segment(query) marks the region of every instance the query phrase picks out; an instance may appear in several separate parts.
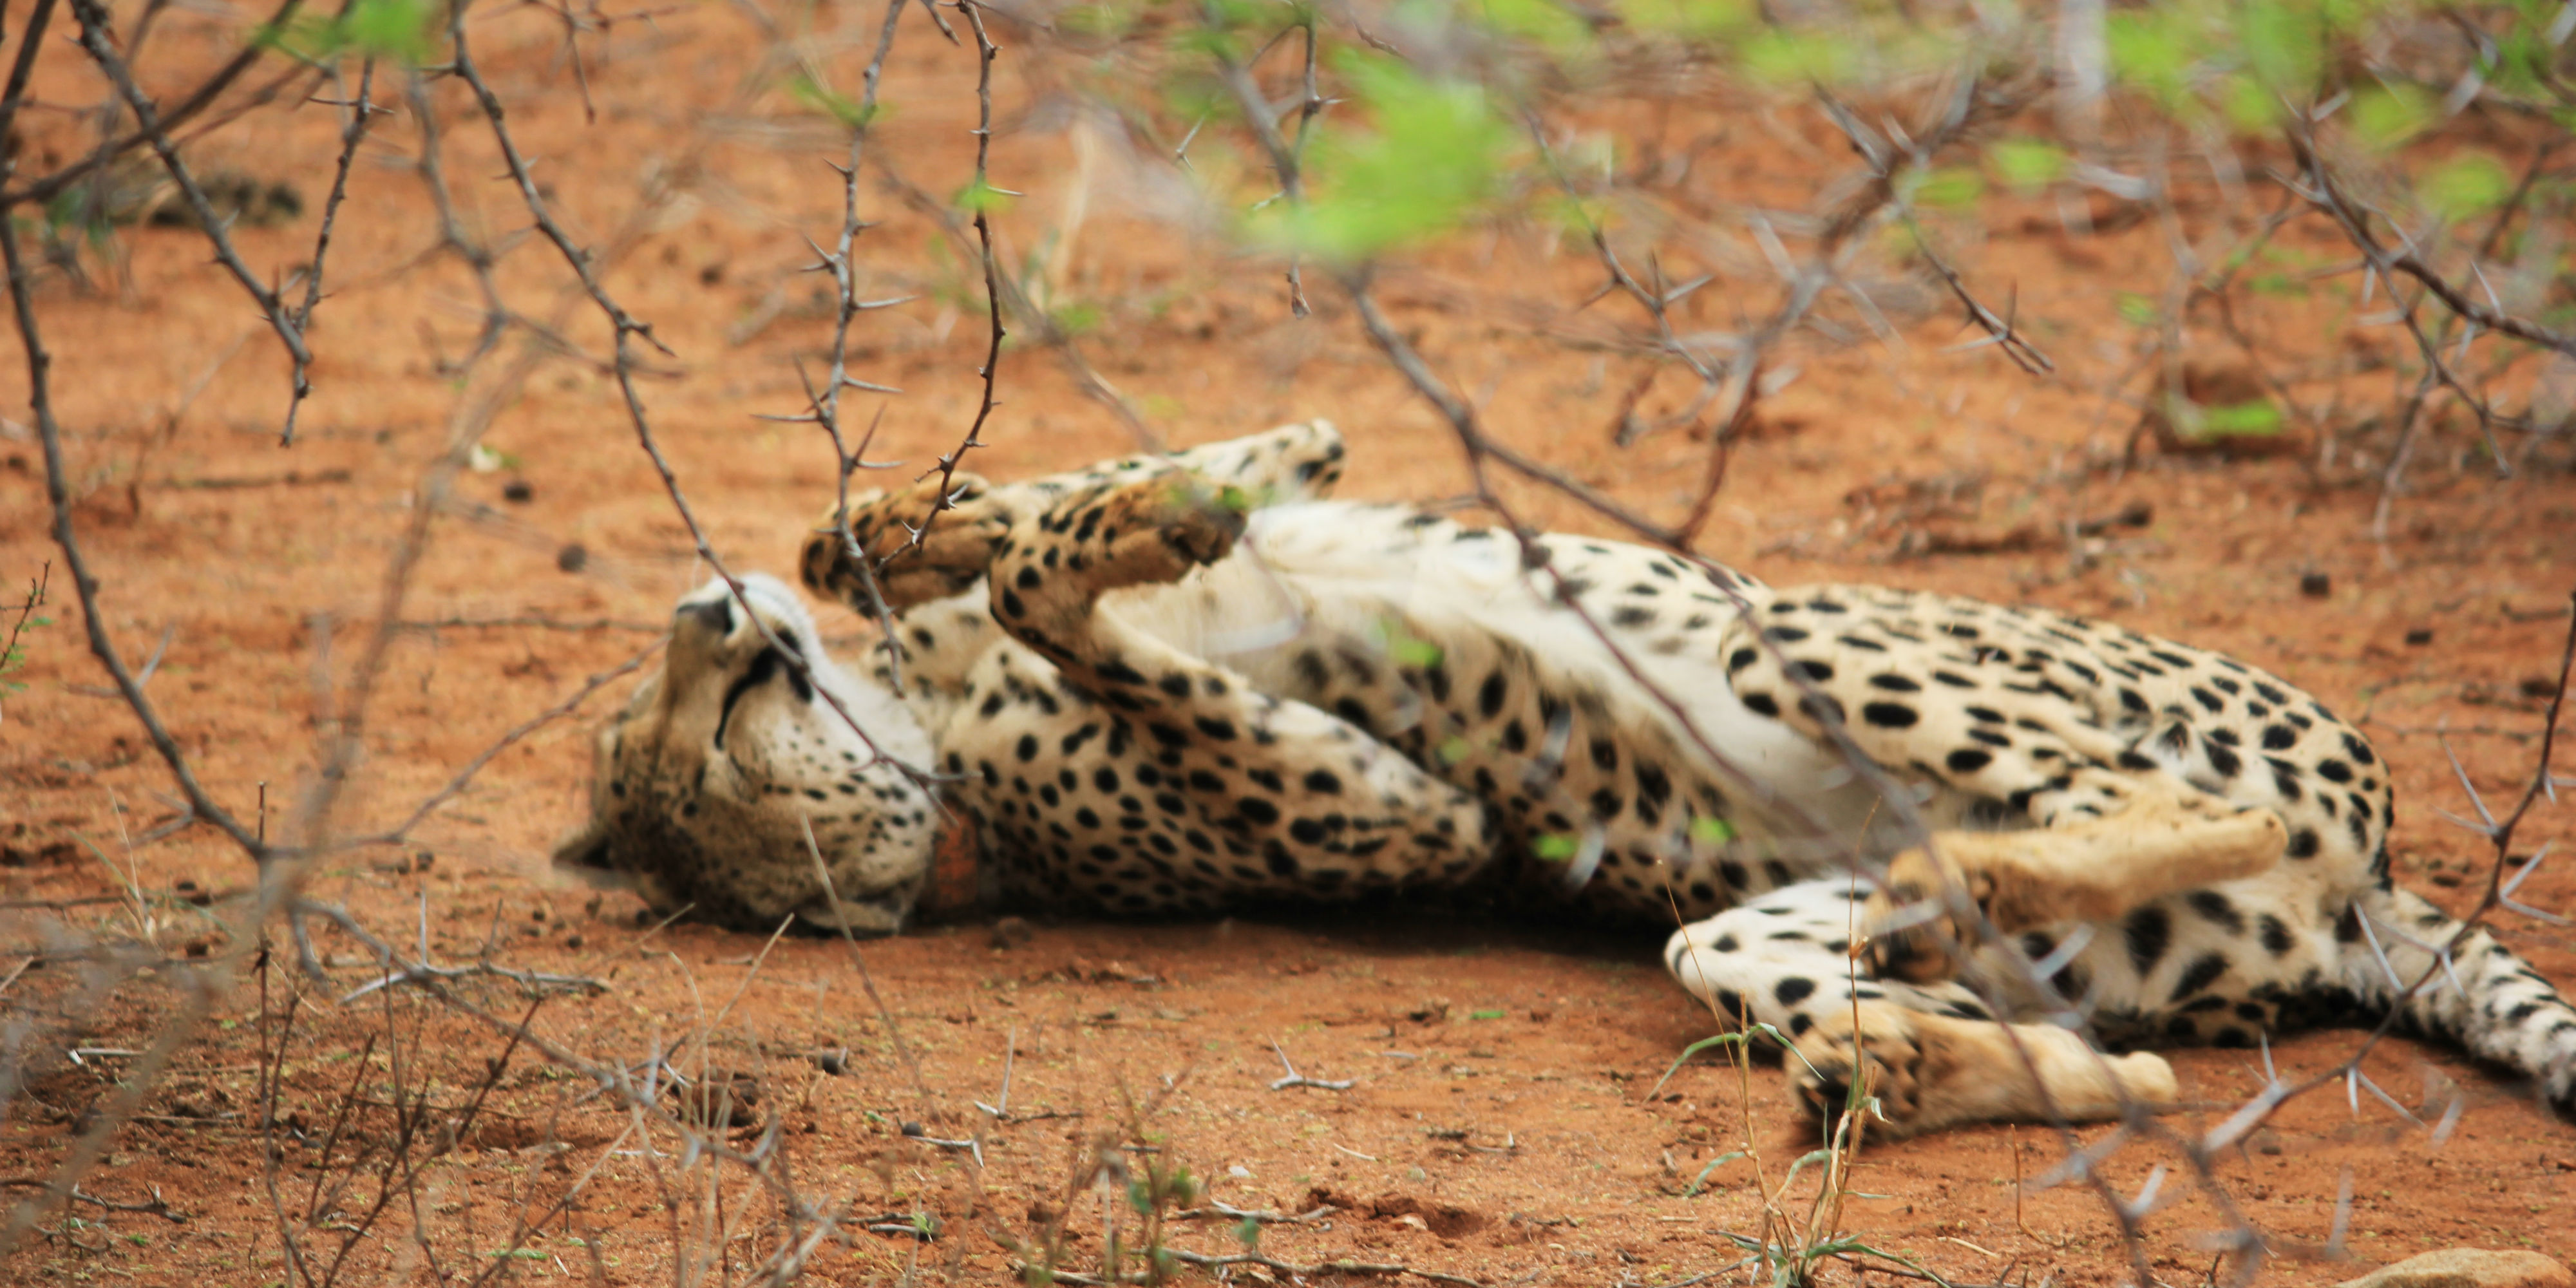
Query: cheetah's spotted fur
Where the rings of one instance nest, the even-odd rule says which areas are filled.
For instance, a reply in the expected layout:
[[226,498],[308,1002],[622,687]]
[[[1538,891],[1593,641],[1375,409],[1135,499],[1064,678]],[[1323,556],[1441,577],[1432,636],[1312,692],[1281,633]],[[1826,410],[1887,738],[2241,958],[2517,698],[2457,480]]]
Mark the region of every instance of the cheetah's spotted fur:
[[[1675,979],[1725,1013],[1775,1025],[1800,1047],[1790,1066],[1820,1104],[1861,1065],[1904,1131],[1974,1119],[2111,1114],[2121,1094],[2170,1102],[2177,1087],[2159,1056],[2100,1057],[2043,1015],[2078,1000],[2113,1043],[2251,1045],[2262,1032],[2398,1004],[2408,1021],[2536,1078],[2562,1108],[2576,1101],[2576,1008],[2490,936],[2472,934],[2434,984],[2401,998],[2457,924],[2386,878],[2389,774],[2365,739],[2304,692],[2231,658],[2054,612],[1865,586],[1774,587],[1648,549],[1585,537],[1541,536],[1528,555],[1509,536],[1408,508],[1320,501],[1341,470],[1340,438],[1322,423],[1003,488],[961,475],[956,507],[878,577],[899,631],[867,683],[835,672],[795,607],[763,584],[753,607],[791,625],[817,680],[886,700],[860,714],[878,745],[900,753],[927,734],[948,802],[977,818],[1001,883],[1023,893],[1125,913],[1211,910],[1253,897],[1327,898],[1488,882],[1640,919],[1692,918],[1664,952]],[[875,900],[855,924],[897,923],[928,859],[928,802],[756,650],[681,648],[728,596],[720,582],[683,601],[668,669],[605,735],[596,817],[572,860],[640,876],[649,899],[747,923],[797,908],[828,919],[810,859],[780,821],[813,809],[826,854]],[[1947,873],[2014,942],[1956,960],[1916,912]],[[907,545],[931,498],[919,488],[862,505],[852,528],[872,557]],[[1915,800],[1936,841],[1920,851],[1829,743],[1835,729]],[[864,609],[867,595],[836,534],[809,540],[802,566],[807,587]],[[1854,853],[1887,865],[1876,887],[1831,874]],[[2052,972],[2046,990],[2021,988],[2014,951]]]

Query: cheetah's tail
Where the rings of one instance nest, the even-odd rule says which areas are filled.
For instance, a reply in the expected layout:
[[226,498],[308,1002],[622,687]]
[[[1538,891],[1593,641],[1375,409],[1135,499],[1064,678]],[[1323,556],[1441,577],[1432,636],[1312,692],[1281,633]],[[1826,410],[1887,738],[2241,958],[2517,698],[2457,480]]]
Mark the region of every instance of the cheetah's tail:
[[[2345,942],[2345,984],[2370,1009],[2382,1012],[2399,1005],[2402,1021],[2420,1032],[2452,1040],[2476,1055],[2507,1066],[2535,1080],[2544,1096],[2563,1113],[2576,1114],[2576,1005],[2482,926],[2452,949],[2447,970],[2438,953],[2457,936],[2462,924],[2418,895],[2400,888],[2368,890],[2356,901],[2337,932]],[[2421,978],[2424,984],[2398,1001]]]

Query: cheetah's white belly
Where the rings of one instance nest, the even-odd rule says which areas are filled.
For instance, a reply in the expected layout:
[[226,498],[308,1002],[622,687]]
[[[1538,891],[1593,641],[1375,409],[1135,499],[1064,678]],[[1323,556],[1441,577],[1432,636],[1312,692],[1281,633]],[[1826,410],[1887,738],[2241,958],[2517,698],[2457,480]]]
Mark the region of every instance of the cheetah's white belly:
[[[1516,545],[1502,534],[1458,541],[1449,525],[1425,528],[1409,524],[1415,510],[1308,501],[1255,511],[1237,552],[1175,585],[1134,588],[1104,598],[1104,607],[1183,651],[1219,660],[1257,679],[1284,670],[1287,654],[1319,635],[1385,647],[1392,629],[1433,641],[1467,631],[1516,642],[1654,733],[1689,750],[1702,740],[1724,757],[1740,808],[1726,820],[1743,836],[1782,838],[1807,835],[1809,819],[1846,847],[1872,825],[1876,794],[1829,748],[1747,710],[1728,684],[1714,629],[1679,652],[1654,653],[1642,639],[1605,623],[1598,633],[1582,617],[1546,600],[1522,573]],[[1628,574],[1602,565],[1661,556],[1642,547],[1611,545],[1609,556],[1589,555],[1555,543],[1559,572],[1598,581]],[[1679,713],[1655,699],[1648,686],[1672,699]],[[1894,835],[1893,820],[1880,818],[1875,829]],[[1711,610],[1729,620],[1735,609],[1727,603]]]

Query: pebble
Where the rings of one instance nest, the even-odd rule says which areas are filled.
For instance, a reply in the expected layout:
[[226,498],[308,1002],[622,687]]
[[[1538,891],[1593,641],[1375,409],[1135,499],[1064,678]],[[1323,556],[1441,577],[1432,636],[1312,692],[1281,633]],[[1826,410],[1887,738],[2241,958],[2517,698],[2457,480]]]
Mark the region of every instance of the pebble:
[[2453,1248],[2419,1255],[2384,1267],[2368,1275],[2342,1283],[2338,1288],[2576,1288],[2576,1275],[2550,1257],[2531,1251],[2493,1251],[2470,1248]]

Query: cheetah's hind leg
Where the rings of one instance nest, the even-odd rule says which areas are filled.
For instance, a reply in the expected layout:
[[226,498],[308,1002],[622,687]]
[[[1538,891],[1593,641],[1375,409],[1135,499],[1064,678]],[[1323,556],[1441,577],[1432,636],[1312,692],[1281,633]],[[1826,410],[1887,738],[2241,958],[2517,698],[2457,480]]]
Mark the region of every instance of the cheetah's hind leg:
[[1899,1138],[1966,1123],[1992,1121],[2090,1121],[2119,1117],[2129,1101],[2152,1107],[2171,1105],[2180,1094],[2170,1063],[2147,1051],[2117,1057],[2095,1050],[2074,1032],[2049,1024],[2009,1024],[1922,1011],[1888,1001],[1863,1001],[1819,1014],[1788,1063],[1793,1081],[1809,1107],[1829,1116],[1846,1103],[1854,1080],[1879,1102],[1881,1135]]
[[1973,944],[1974,932],[1945,910],[1944,890],[1962,890],[2001,935],[2074,922],[2111,923],[2151,900],[2263,873],[2279,861],[2287,843],[2286,826],[2269,808],[2233,806],[2158,770],[2124,773],[2091,768],[2078,774],[2069,789],[2126,803],[2102,817],[2060,811],[2049,825],[2015,832],[1937,832],[1929,850],[1918,846],[1897,853],[1867,912],[1868,954],[1877,975],[1925,983],[1952,978],[1959,969],[1958,951]]
[[1882,1135],[1903,1136],[1974,1120],[2049,1120],[2051,1112],[2078,1121],[2119,1115],[2123,1094],[2144,1104],[2170,1104],[2178,1092],[2170,1066],[2157,1055],[2107,1056],[2092,1050],[2076,1034],[2052,1025],[2000,1024],[1970,990],[1954,979],[1923,983],[1877,977],[1847,951],[1851,936],[1861,927],[1866,890],[1845,879],[1822,879],[1785,887],[1675,932],[1665,950],[1666,965],[1682,986],[1710,1003],[1729,1027],[1747,1021],[1771,1026],[1794,1046],[1786,1066],[1805,1106],[1823,1116],[1839,1113],[1855,1080],[1879,1100]]

